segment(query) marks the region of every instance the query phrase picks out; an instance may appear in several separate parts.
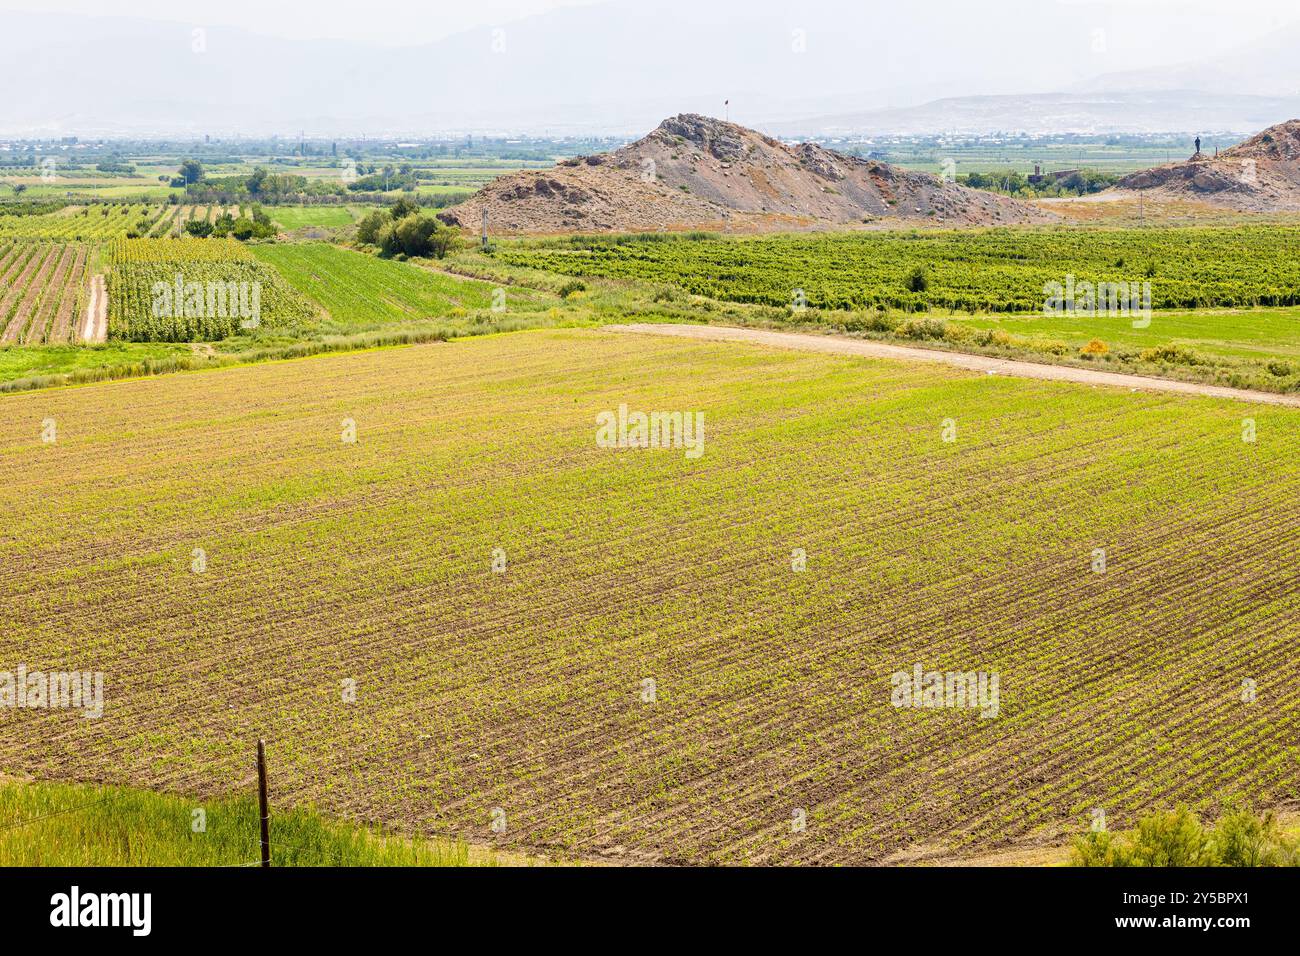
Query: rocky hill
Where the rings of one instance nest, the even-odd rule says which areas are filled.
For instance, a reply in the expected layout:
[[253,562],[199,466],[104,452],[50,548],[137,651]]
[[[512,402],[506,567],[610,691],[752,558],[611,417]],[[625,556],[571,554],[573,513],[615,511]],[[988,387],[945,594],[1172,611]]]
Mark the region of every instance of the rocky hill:
[[885,163],[847,156],[810,143],[790,146],[744,127],[695,114],[683,114],[664,121],[649,135],[614,152],[571,159],[550,170],[521,172],[497,179],[465,202],[440,214],[445,221],[476,231],[486,208],[492,232],[517,233],[675,229],[774,230],[856,225],[866,222],[897,220],[953,225],[988,225],[1048,221],[1055,217],[1023,202],[945,182],[930,174],[907,171]]
[[1186,161],[1154,168],[1127,176],[1116,185],[1116,191],[1139,192],[1157,199],[1192,199],[1235,210],[1259,212],[1300,211],[1300,120],[1292,120],[1269,128],[1241,144],[1214,156],[1200,152]]

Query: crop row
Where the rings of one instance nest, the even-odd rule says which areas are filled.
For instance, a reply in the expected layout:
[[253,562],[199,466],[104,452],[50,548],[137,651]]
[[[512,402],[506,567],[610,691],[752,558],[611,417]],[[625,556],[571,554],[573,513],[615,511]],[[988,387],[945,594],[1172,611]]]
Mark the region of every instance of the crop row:
[[0,345],[75,342],[79,331],[79,319],[85,302],[89,248],[83,244],[10,242],[0,239]]
[[54,213],[20,217],[0,217],[0,237],[60,241],[107,241],[132,233],[147,234],[168,211],[168,207],[137,204],[97,204],[84,206],[71,206]]
[[113,242],[109,249],[109,260],[113,265],[130,264],[180,264],[194,262],[253,262],[255,257],[242,243],[232,239],[199,239],[186,237],[172,240],[122,238]]
[[[968,374],[954,369],[565,330],[350,355],[18,398],[0,428],[0,507],[15,517],[0,542],[0,657],[105,670],[111,690],[102,720],[36,712],[0,723],[0,763],[27,774],[212,793],[247,773],[247,739],[267,737],[280,799],[420,833],[456,834],[513,845],[666,861],[864,863],[921,846],[956,849],[1083,826],[1096,806],[1118,827],[1143,808],[1244,797],[1272,806],[1300,797],[1294,773],[1300,663],[1294,653],[1300,594],[1293,558],[1300,526],[1300,453],[1293,411]],[[598,446],[594,416],[619,406],[704,412],[705,454]],[[1000,714],[892,707],[891,674],[924,668],[999,673]],[[35,426],[47,415],[60,421],[59,445],[42,447]],[[1242,441],[1243,416],[1256,418],[1255,442]]]
[[571,275],[640,279],[673,284],[693,293],[739,302],[832,309],[857,309],[880,306],[906,309],[937,308],[966,311],[1031,312],[1044,309],[1049,283],[1067,284],[1069,276],[1086,283],[1149,283],[1153,308],[1185,308],[1300,305],[1300,227],[1255,227],[1086,231],[1048,230],[929,231],[748,238],[650,236],[578,237],[505,246],[497,253],[505,262]]
[[313,319],[316,310],[272,269],[258,262],[238,243],[231,240],[181,240],[123,239],[114,244],[108,256],[112,265],[108,277],[109,315],[109,338],[130,341],[215,341],[246,330],[289,326]]

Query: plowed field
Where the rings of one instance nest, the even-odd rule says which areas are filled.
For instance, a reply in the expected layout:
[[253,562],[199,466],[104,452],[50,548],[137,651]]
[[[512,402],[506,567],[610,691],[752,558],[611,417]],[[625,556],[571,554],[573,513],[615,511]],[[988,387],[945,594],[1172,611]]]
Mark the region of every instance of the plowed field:
[[[620,858],[683,862],[858,863],[985,851],[1023,839],[1085,828],[1094,807],[1117,829],[1141,810],[1184,802],[1206,810],[1233,796],[1270,807],[1300,798],[1300,414],[1291,409],[1004,378],[936,366],[574,330],[529,333],[0,397],[0,669],[103,671],[106,709],[98,720],[67,710],[0,710],[0,769],[46,779],[128,783],[197,796],[248,787],[253,740],[267,737],[274,799],[426,833]],[[595,416],[620,408],[704,413],[704,451],[600,447]],[[999,675],[997,716],[955,708],[894,707],[892,677],[915,667]]]

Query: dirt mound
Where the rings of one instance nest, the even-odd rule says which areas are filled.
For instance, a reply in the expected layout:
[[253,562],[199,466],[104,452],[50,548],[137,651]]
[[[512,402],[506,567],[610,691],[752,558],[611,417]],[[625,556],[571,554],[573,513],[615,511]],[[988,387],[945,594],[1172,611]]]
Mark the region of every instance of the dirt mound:
[[1027,204],[946,182],[930,174],[906,171],[884,163],[844,155],[810,143],[791,146],[738,125],[695,114],[683,114],[666,120],[643,139],[613,152],[568,160],[551,170],[523,172],[498,179],[461,204],[439,214],[445,221],[476,231],[486,208],[494,232],[543,232],[704,228],[751,230],[811,228],[892,220],[922,221],[952,225],[984,225],[1048,221],[1056,217]]
[[1158,199],[1195,199],[1234,210],[1257,212],[1300,211],[1300,121],[1292,120],[1265,130],[1245,142],[1214,156],[1199,152],[1184,162],[1171,164],[1135,173],[1120,180],[1114,190],[1123,192],[1140,192]]

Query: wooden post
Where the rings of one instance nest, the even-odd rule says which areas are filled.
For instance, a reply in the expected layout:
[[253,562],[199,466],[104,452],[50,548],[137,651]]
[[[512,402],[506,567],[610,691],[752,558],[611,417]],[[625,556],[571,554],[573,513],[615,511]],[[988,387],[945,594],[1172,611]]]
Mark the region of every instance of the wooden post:
[[267,791],[267,780],[264,745],[263,739],[259,739],[257,743],[257,758],[259,793],[260,817],[261,865],[264,869],[271,866],[269,832],[269,813]]
[[482,211],[482,247],[485,252],[488,248],[488,212],[485,207]]

